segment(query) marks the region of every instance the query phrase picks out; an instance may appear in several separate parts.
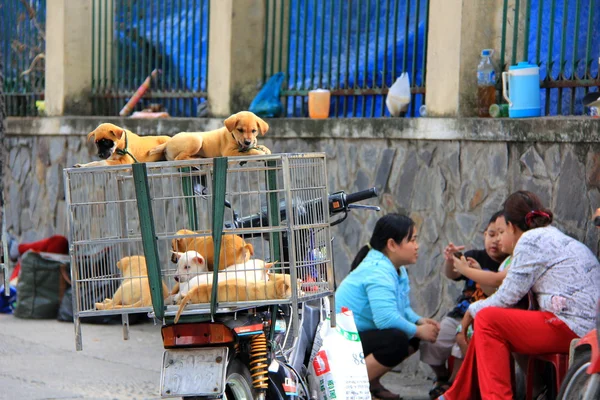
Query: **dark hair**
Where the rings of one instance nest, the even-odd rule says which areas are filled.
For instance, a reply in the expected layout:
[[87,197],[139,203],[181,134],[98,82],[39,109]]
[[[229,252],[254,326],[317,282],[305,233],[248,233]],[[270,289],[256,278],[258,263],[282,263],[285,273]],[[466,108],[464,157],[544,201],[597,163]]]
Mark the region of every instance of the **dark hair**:
[[412,239],[414,232],[414,221],[408,216],[395,213],[391,213],[382,217],[377,221],[368,245],[363,246],[356,255],[351,265],[350,270],[354,270],[364,259],[371,248],[382,252],[386,248],[388,240],[391,239],[399,243],[405,238]]
[[504,212],[505,211],[501,210],[496,212],[495,212],[491,217],[488,223],[488,227],[491,223],[495,223],[498,218],[503,216]]
[[508,197],[504,204],[504,216],[507,222],[510,222],[524,232],[531,229],[548,226],[553,222],[553,214],[549,209],[545,208],[538,196],[531,192],[527,191],[517,191]]

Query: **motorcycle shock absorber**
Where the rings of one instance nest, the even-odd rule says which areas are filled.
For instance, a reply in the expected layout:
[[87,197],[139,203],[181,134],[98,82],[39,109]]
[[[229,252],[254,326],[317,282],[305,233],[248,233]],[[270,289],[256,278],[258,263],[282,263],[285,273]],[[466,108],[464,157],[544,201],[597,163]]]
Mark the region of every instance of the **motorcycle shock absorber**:
[[250,372],[251,374],[253,387],[258,390],[266,390],[268,387],[268,374],[267,341],[264,333],[254,335],[250,340]]

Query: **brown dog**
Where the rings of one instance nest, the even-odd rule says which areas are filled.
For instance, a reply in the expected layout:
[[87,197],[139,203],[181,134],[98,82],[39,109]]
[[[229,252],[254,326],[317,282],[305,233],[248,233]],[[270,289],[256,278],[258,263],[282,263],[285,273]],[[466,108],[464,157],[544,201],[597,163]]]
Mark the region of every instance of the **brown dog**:
[[99,157],[103,159],[102,161],[95,161],[84,164],[76,164],[75,167],[109,166],[116,165],[132,164],[134,162],[154,162],[164,160],[163,154],[149,154],[149,150],[159,145],[167,143],[171,138],[168,136],[151,136],[141,137],[130,131],[109,123],[103,123],[87,135],[88,140],[94,138]]
[[[277,299],[285,299],[291,297],[291,278],[289,274],[277,274],[273,273],[268,275],[269,281],[260,281],[249,282],[245,280],[233,279],[218,282],[218,287],[217,294],[219,303],[220,302],[255,301]],[[196,304],[209,303],[211,295],[212,283],[196,286],[189,291],[180,304],[174,322],[177,323],[185,307],[189,303]],[[301,280],[298,279],[298,288],[301,284]]]
[[[107,298],[101,303],[95,303],[96,310],[102,310],[117,309],[139,307],[150,307],[152,304],[145,257],[141,256],[131,256],[122,258],[117,264],[117,266],[121,272],[123,281],[111,299]],[[162,282],[163,296],[166,299],[169,295],[168,289],[164,282]]]
[[[219,263],[219,270],[222,270],[233,264],[242,264],[250,259],[254,254],[254,249],[252,244],[246,242],[239,236],[232,234],[226,234],[222,236]],[[195,250],[203,256],[206,262],[209,271],[214,271],[214,244],[212,236],[204,236],[200,237],[192,237],[176,239],[172,239],[171,245],[173,253],[171,260],[174,264],[178,262],[178,256],[174,253],[184,253],[191,250]],[[177,231],[177,235],[189,235],[196,234],[196,232],[189,230],[184,229]]]
[[265,121],[248,111],[243,111],[231,116],[224,121],[225,126],[216,130],[204,132],[182,132],[177,134],[168,142],[149,151],[152,155],[164,153],[167,160],[187,160],[201,158],[211,158],[225,156],[263,155],[272,153],[266,147],[257,145],[257,134],[265,135],[269,128]]

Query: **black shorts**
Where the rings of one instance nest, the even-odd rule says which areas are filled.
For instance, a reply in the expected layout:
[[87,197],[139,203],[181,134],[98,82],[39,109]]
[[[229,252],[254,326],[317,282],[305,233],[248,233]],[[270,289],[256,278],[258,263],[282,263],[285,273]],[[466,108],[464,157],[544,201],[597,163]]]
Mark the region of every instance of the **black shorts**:
[[418,350],[420,340],[415,337],[408,339],[407,335],[402,331],[398,329],[385,329],[383,330],[372,330],[360,332],[359,333],[363,349],[364,357],[372,353],[374,357],[380,364],[391,368],[399,364],[411,354]]

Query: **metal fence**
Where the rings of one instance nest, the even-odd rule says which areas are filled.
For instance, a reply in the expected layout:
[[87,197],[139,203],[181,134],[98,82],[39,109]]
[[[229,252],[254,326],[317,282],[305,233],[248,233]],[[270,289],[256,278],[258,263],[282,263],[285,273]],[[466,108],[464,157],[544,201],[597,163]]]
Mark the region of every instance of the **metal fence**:
[[307,115],[307,91],[318,88],[330,89],[332,95],[330,117],[374,117],[389,116],[385,103],[385,97],[391,85],[402,72],[408,72],[411,84],[412,99],[407,115],[417,116],[420,105],[424,104],[425,92],[425,75],[429,0],[266,0],[266,26],[264,38],[264,81],[277,72],[283,71],[287,79],[282,92],[287,117],[302,117]]
[[1,0],[0,5],[0,37],[4,38],[0,42],[0,48],[4,61],[4,92],[6,103],[6,112],[8,116],[30,116],[37,115],[36,101],[44,99],[45,76],[44,71],[46,0]]
[[160,71],[152,81],[150,88],[134,110],[140,110],[154,104],[160,104],[171,116],[194,117],[201,113],[207,94],[208,48],[210,0],[93,0],[92,21],[92,111],[94,115],[117,115],[128,99],[132,97],[137,89],[154,70]]
[[542,114],[549,115],[566,115],[581,114],[585,112],[581,99],[590,91],[596,91],[600,85],[598,70],[600,43],[600,0],[504,0],[501,50],[500,55],[500,64],[503,70],[521,61],[527,61],[540,67]]

